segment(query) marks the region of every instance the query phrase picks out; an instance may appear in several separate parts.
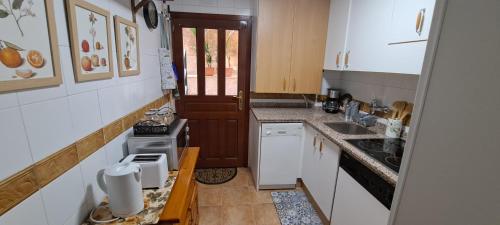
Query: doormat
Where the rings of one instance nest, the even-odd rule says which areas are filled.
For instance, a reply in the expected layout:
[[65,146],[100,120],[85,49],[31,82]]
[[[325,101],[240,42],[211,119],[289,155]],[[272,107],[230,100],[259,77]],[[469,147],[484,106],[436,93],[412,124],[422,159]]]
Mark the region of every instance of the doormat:
[[211,185],[222,184],[227,182],[233,179],[237,174],[237,168],[209,168],[207,169],[196,169],[195,174],[196,180],[201,183]]
[[318,215],[307,198],[304,192],[298,191],[287,191],[285,192],[271,192],[272,199],[274,204],[276,208],[282,225],[323,225]]

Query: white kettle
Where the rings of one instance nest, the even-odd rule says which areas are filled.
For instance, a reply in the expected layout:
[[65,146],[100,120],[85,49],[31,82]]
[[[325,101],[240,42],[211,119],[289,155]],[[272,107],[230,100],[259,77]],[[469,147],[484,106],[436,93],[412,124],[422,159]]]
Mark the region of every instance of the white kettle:
[[118,163],[99,171],[97,177],[98,184],[103,191],[108,194],[110,208],[113,216],[124,218],[129,216],[136,215],[144,209],[144,203],[142,190],[141,177],[142,170],[140,165],[132,162],[126,163]]

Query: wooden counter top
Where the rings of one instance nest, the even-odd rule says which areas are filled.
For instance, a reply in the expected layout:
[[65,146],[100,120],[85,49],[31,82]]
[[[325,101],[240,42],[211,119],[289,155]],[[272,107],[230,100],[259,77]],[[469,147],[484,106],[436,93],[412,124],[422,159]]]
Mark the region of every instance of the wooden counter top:
[[191,205],[191,201],[193,197],[193,194],[196,194],[196,182],[194,179],[194,173],[200,150],[200,147],[189,147],[183,154],[180,164],[178,176],[166,205],[160,219],[159,224],[187,224],[190,222],[182,220],[186,220],[188,211]]

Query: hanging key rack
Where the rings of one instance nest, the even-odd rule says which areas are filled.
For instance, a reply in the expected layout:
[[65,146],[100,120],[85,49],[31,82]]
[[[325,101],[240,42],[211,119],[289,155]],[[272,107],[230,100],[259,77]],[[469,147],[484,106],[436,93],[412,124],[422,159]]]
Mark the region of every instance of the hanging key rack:
[[[132,17],[134,24],[136,21],[136,14],[140,8],[141,8],[147,3],[150,1],[154,1],[152,0],[140,0],[136,5],[136,0],[131,0],[131,5]],[[166,3],[168,1],[175,1],[173,0],[162,0],[163,3]]]

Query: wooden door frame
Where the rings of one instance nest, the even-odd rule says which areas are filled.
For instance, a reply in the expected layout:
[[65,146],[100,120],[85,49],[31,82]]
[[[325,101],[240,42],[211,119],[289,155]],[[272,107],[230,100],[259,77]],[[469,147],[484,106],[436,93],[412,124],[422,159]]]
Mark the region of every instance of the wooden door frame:
[[[251,66],[252,32],[252,16],[212,14],[179,12],[171,12],[172,24],[172,29],[179,29],[180,27],[187,26],[192,23],[200,24],[201,19],[206,21],[201,23],[205,28],[215,28],[211,22],[216,21],[219,23],[226,24],[238,31],[241,26],[246,26],[247,32],[245,33],[239,32],[239,37],[240,43],[246,43],[247,48],[243,50],[247,51],[240,54],[245,57],[245,65],[239,64],[238,77],[244,76],[243,85],[238,82],[239,90],[243,90],[244,94],[244,100],[243,113],[244,117],[243,126],[243,134],[242,149],[240,161],[241,166],[248,167],[248,144],[250,99]],[[184,86],[184,64],[182,54],[173,54],[172,58],[178,72],[178,85],[181,99],[198,99],[215,101],[214,97],[225,98],[219,101],[224,101],[232,96],[227,96],[219,90],[217,96],[204,96],[205,88],[204,69],[204,65],[197,64],[197,70],[202,73],[198,77],[198,96],[186,96]],[[182,32],[175,32],[172,30],[172,43],[182,43]],[[204,61],[204,54],[198,54],[204,49],[203,45],[197,42],[197,61]],[[174,44],[172,46],[173,53],[178,52],[182,52],[182,45]],[[182,116],[184,110],[183,106],[176,100],[176,107]],[[220,81],[225,79],[225,75],[218,79],[218,87],[226,84]],[[218,66],[219,74],[224,74],[225,66]],[[218,61],[218,65],[225,65],[220,63],[225,57],[219,57]],[[234,26],[235,21],[240,21],[240,27]],[[219,41],[218,46],[226,45]],[[196,35],[203,35],[198,32]],[[241,23],[246,21],[246,25]]]

